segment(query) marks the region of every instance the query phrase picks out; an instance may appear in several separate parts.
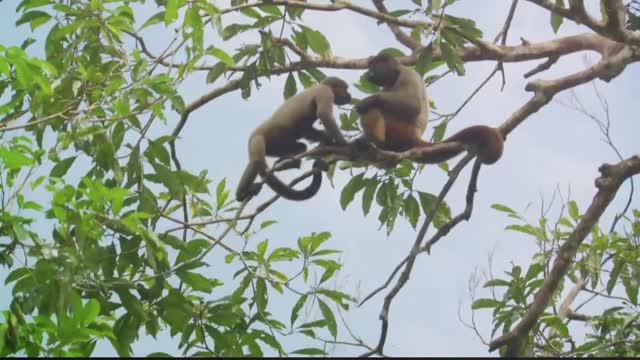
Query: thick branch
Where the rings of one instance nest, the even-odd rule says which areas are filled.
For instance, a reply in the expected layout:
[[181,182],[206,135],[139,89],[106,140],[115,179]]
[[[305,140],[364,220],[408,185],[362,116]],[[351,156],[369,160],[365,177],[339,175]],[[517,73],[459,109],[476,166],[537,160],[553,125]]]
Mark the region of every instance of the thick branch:
[[313,2],[308,2],[296,0],[265,0],[223,9],[222,14],[234,12],[243,9],[257,7],[265,5],[270,5],[283,6],[295,8],[302,8],[311,10],[331,12],[345,10],[349,10],[387,23],[405,27],[413,28],[418,26],[425,27],[429,27],[431,23],[423,21],[402,19],[364,7],[355,4],[351,1],[336,1],[334,5],[326,4],[321,4]]
[[626,11],[622,0],[609,0],[603,1],[605,12],[607,15],[607,22],[605,23],[590,16],[587,12],[584,6],[583,0],[570,0],[570,8],[565,8],[559,5],[558,2],[549,0],[528,0],[528,1],[553,12],[563,17],[571,20],[579,24],[583,24],[602,36],[609,38],[612,40],[629,44],[640,45],[640,33],[628,30],[624,27]]

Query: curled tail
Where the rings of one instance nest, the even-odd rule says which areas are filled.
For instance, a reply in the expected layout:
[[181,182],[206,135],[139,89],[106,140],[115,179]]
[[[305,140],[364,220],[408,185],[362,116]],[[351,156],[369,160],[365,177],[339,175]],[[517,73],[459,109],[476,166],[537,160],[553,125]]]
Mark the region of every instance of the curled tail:
[[495,128],[482,125],[475,125],[464,129],[444,141],[446,142],[457,141],[475,147],[477,152],[479,161],[484,164],[493,164],[500,158],[503,152],[504,141],[502,136],[499,131]]
[[494,128],[482,125],[476,125],[464,129],[439,143],[433,143],[422,141],[414,146],[421,149],[421,158],[418,162],[431,164],[446,161],[463,152],[465,149],[458,146],[447,146],[447,143],[455,142],[459,142],[465,145],[475,147],[479,161],[484,164],[494,164],[502,155],[504,142],[502,136],[498,130]]
[[284,183],[272,173],[262,175],[267,185],[279,195],[287,199],[299,201],[306,200],[314,196],[319,191],[322,181],[322,170],[326,170],[327,164],[321,160],[316,160],[313,165],[313,169],[317,170],[313,175],[311,184],[302,190],[293,189],[293,187]]

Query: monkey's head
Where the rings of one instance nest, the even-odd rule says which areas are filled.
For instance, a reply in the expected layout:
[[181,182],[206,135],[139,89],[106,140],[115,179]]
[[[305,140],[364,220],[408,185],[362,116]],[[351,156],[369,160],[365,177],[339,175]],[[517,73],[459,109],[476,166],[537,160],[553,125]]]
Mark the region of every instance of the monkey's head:
[[326,86],[330,87],[334,95],[334,103],[337,105],[342,105],[347,104],[351,102],[351,96],[348,90],[348,84],[344,81],[336,77],[327,77],[321,82]]
[[378,86],[387,87],[392,86],[396,81],[400,73],[401,65],[397,59],[390,54],[382,53],[371,58],[368,63],[368,70],[365,75],[368,81]]

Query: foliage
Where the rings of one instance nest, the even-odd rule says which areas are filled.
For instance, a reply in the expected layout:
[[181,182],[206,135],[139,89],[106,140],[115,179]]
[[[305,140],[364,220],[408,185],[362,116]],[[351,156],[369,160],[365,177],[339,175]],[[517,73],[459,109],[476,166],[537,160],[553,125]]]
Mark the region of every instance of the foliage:
[[[42,32],[44,59],[28,55],[38,42],[30,38],[20,47],[0,47],[0,89],[3,94],[0,110],[5,141],[0,147],[0,177],[2,181],[0,264],[11,269],[4,282],[12,288],[11,308],[3,312],[0,328],[0,355],[22,354],[28,356],[90,356],[99,339],[109,340],[120,356],[133,356],[131,344],[144,334],[155,336],[164,328],[177,338],[184,354],[203,356],[261,356],[265,354],[325,354],[319,348],[283,349],[279,336],[297,335],[315,339],[325,332],[334,339],[338,332],[334,304],[348,310],[351,296],[325,286],[341,267],[334,257],[338,251],[325,248],[328,232],[299,237],[297,247],[269,248],[269,241],[247,242],[242,252],[226,247],[202,225],[191,228],[193,234],[180,239],[172,234],[185,228],[168,229],[167,220],[181,209],[180,200],[187,197],[192,221],[217,223],[240,233],[229,216],[235,209],[224,179],[219,179],[211,194],[212,179],[204,172],[196,174],[171,166],[171,134],[154,135],[156,123],[167,123],[185,112],[185,102],[176,89],[202,59],[220,60],[207,75],[212,82],[220,68],[244,62],[249,68],[242,80],[243,95],[249,96],[251,83],[284,60],[284,52],[266,36],[260,44],[246,46],[231,56],[221,48],[204,45],[203,33],[210,22],[224,40],[245,31],[264,28],[283,17],[275,6],[243,11],[255,24],[221,26],[219,8],[207,1],[167,1],[157,7],[158,13],[141,22],[134,16],[144,8],[129,1],[77,1],[63,2],[23,0],[17,7],[20,15],[16,23]],[[176,25],[185,41],[184,61],[175,74],[160,67],[126,42],[125,36],[146,28]],[[271,311],[273,298],[287,290],[298,297],[288,323],[276,319]],[[300,25],[296,40],[322,55],[330,51],[329,44],[320,32]],[[227,251],[225,272],[234,276],[202,274],[212,264],[206,256]],[[318,308],[319,317],[312,320],[300,315],[302,308]],[[321,72],[311,70],[298,73],[307,85]],[[274,222],[270,221],[245,236],[254,237]],[[291,270],[290,261],[300,266],[292,276],[281,269]],[[27,118],[26,124],[13,129],[12,123]],[[320,280],[312,282],[310,274],[320,271]],[[15,261],[23,253],[26,261]]]
[[[588,240],[581,245],[574,265],[553,298],[553,307],[544,313],[530,335],[525,351],[529,356],[614,357],[637,357],[640,353],[640,313],[638,309],[638,292],[640,277],[640,210],[635,209],[631,217],[625,217],[626,226],[620,225],[625,230],[621,233],[617,231],[605,231],[598,226],[592,229]],[[494,275],[482,286],[491,291],[491,297],[475,299],[472,305],[473,310],[492,309],[493,324],[492,337],[499,331],[508,332],[519,318],[525,314],[533,301],[533,296],[542,284],[552,265],[557,248],[571,234],[582,215],[575,201],[570,200],[563,209],[554,223],[544,216],[532,223],[512,209],[504,205],[496,205],[492,207],[517,222],[506,227],[506,230],[523,233],[537,243],[539,251],[533,254],[531,262],[526,268],[516,264],[502,276]],[[588,298],[576,303],[564,309],[561,305],[571,296],[569,290],[576,287],[591,294]],[[580,309],[596,298],[601,312],[586,316],[579,313]]]
[[[297,0],[295,6],[266,1],[258,7],[245,0],[233,0],[226,10],[207,0],[21,0],[16,6],[16,26],[28,27],[35,35],[18,46],[0,45],[0,258],[5,285],[11,289],[11,304],[0,316],[0,355],[89,357],[100,340],[110,344],[119,356],[135,356],[132,345],[143,337],[168,332],[185,356],[214,356],[327,355],[326,344],[341,343],[344,332],[357,340],[349,344],[382,354],[382,345],[374,349],[355,337],[340,316],[356,302],[355,297],[329,285],[341,268],[337,250],[326,245],[332,233],[321,231],[294,234],[273,246],[275,239],[264,239],[263,231],[277,221],[253,222],[257,214],[240,216],[244,206],[234,201],[224,176],[181,167],[175,144],[190,114],[208,101],[238,89],[245,100],[271,76],[286,76],[282,98],[287,98],[325,78],[321,68],[357,68],[354,64],[334,57],[330,39],[301,19],[310,3]],[[584,244],[569,280],[586,279],[592,291],[604,286],[608,296],[623,290],[624,302],[588,320],[594,332],[578,345],[566,320],[548,312],[538,325],[534,336],[553,328],[553,336],[530,352],[543,355],[571,344],[571,355],[637,356],[638,250],[639,231],[637,211],[631,221],[634,231],[622,235],[593,228],[591,242]],[[377,210],[379,225],[391,234],[400,216],[416,229],[422,216],[444,235],[461,220],[439,195],[417,189],[413,180],[426,166],[406,160],[381,169],[359,161],[342,161],[340,169],[354,174],[339,195],[344,210],[361,194],[363,216]],[[503,53],[488,45],[473,20],[454,16],[444,11],[457,1],[411,0],[412,8],[391,11],[376,19],[393,29],[394,20],[427,19],[411,26],[403,41],[421,44],[413,49],[414,68],[429,83],[447,74],[465,75],[463,52],[472,46],[502,67]],[[473,309],[493,308],[495,330],[508,331],[523,313],[543,279],[555,248],[580,217],[576,205],[569,205],[571,220],[563,218],[551,230],[544,219],[537,226],[516,223],[507,229],[531,234],[544,248],[526,271],[516,265],[505,279],[491,279],[485,286],[507,288],[502,296],[475,300]],[[189,104],[179,87],[193,78],[215,88]],[[169,34],[165,49],[154,53],[143,35],[156,31]],[[352,111],[340,115],[341,127],[349,136],[358,134],[358,115]],[[448,123],[459,111],[442,117],[434,128],[433,141],[443,140]],[[354,86],[367,95],[380,90],[362,77]],[[637,3],[628,5],[629,28],[637,28]],[[564,18],[553,12],[550,23],[557,33]],[[504,205],[495,207],[520,220],[525,220]],[[397,47],[382,50],[398,56],[407,55]],[[288,336],[304,345],[285,347]],[[446,162],[437,166],[455,180]],[[357,6],[348,1],[331,1],[339,6]],[[548,54],[537,55],[522,60],[546,59]],[[154,357],[174,355],[155,352]],[[237,17],[225,24],[230,13]]]

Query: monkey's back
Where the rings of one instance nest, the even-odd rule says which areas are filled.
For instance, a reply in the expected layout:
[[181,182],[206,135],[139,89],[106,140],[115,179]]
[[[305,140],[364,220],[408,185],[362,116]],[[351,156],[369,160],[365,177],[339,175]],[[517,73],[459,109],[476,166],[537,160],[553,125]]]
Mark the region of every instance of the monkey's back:
[[416,124],[421,136],[427,128],[429,109],[429,103],[426,91],[422,77],[414,70],[406,66],[402,66],[399,78],[398,79],[390,90],[404,93],[409,97],[416,97],[420,102],[420,111],[417,116],[415,124]]
[[293,131],[303,128],[310,127],[317,118],[315,101],[317,96],[325,92],[331,92],[325,85],[318,84],[303,91],[289,98],[278,107],[271,116],[254,130],[254,133],[261,133],[267,136]]

